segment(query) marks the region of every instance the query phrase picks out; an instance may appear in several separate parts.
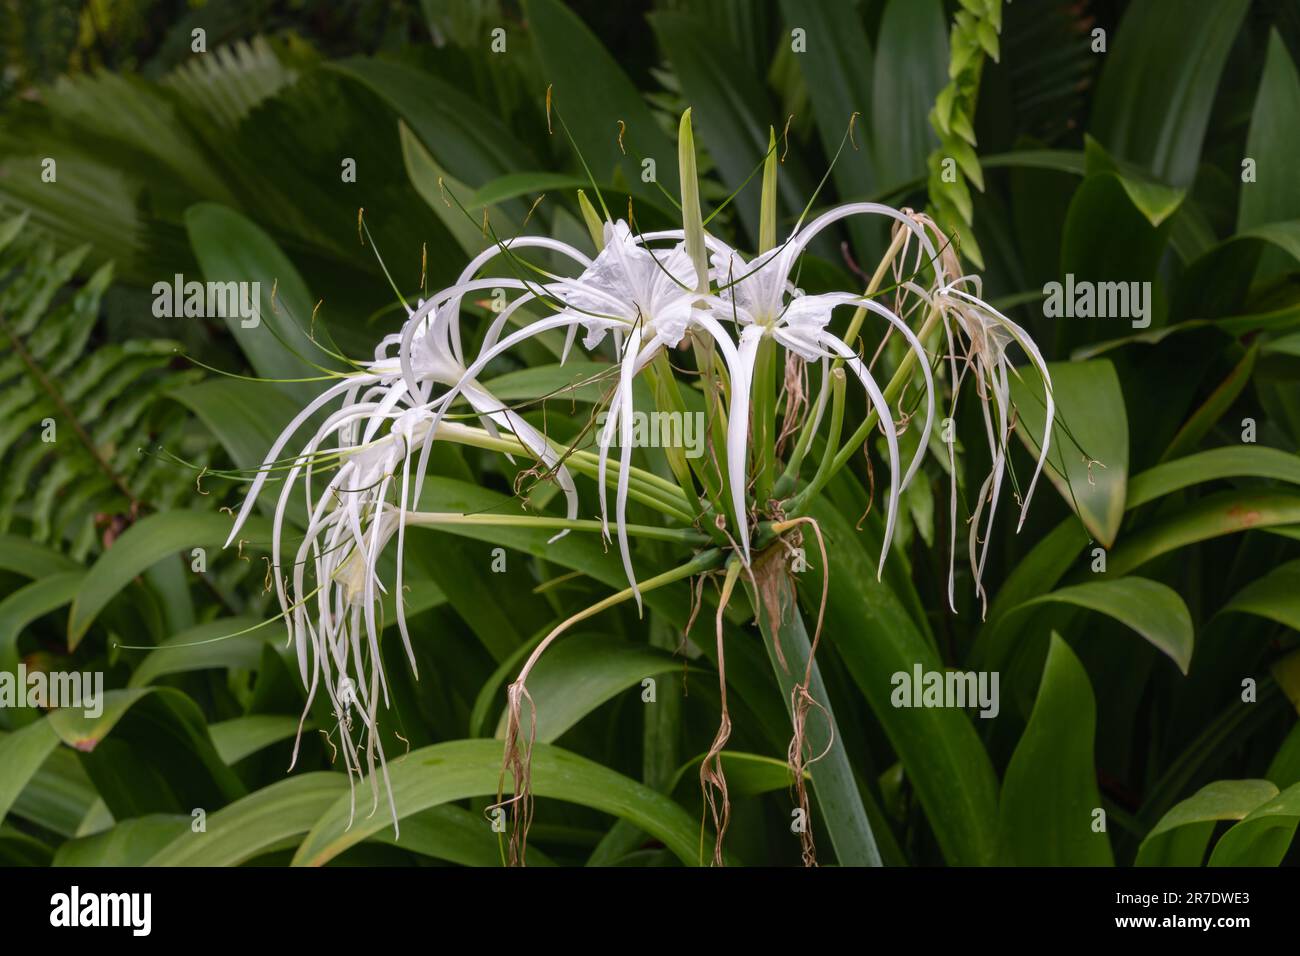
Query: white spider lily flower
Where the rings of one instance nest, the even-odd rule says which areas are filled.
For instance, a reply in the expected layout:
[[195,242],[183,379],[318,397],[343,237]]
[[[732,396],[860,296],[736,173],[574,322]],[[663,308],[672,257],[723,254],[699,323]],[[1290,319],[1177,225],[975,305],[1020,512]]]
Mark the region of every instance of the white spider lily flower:
[[[992,466],[980,488],[971,523],[968,545],[970,565],[983,610],[987,610],[987,597],[982,581],[992,528],[1007,467],[1008,446],[1014,422],[1008,375],[1017,374],[1006,352],[1011,344],[1019,345],[1044,381],[1045,425],[1033,474],[1022,501],[1017,529],[1021,529],[1050,448],[1055,412],[1051,377],[1041,351],[1023,328],[983,300],[979,277],[963,275],[944,284],[936,291],[935,302],[943,314],[950,356],[953,398],[951,414],[955,415],[957,402],[965,375],[972,372],[981,405]],[[951,552],[955,559],[956,511],[956,478],[954,453],[950,443],[949,452],[952,487],[950,493]],[[949,596],[955,611],[953,569],[950,559]],[[979,547],[981,523],[984,529],[983,546]],[[969,285],[975,290],[974,295],[961,287]]]
[[[733,251],[713,255],[713,271],[722,293],[712,301],[715,312],[729,314],[741,328],[732,384],[727,441],[728,469],[731,493],[744,561],[749,562],[749,535],[745,498],[747,472],[750,389],[759,343],[768,337],[806,361],[830,358],[842,359],[860,380],[882,424],[890,459],[890,493],[879,575],[891,545],[899,497],[922,463],[934,417],[933,381],[923,347],[906,323],[889,309],[872,300],[844,292],[805,296],[790,282],[790,272],[813,233],[841,217],[835,210],[795,234],[788,242],[746,263]],[[903,478],[899,477],[897,435],[887,402],[870,372],[849,346],[827,328],[834,308],[847,305],[862,307],[886,320],[903,335],[919,359],[926,383],[927,415],[920,444]]]
[[[379,702],[388,703],[388,688],[380,657],[376,603],[387,590],[377,570],[379,558],[395,534],[398,542],[395,600],[399,628],[413,675],[419,676],[404,612],[403,575],[406,514],[419,497],[436,428],[436,420],[460,396],[489,423],[512,431],[528,450],[557,470],[571,519],[577,514],[577,487],[544,436],[482,388],[458,361],[452,339],[460,298],[465,292],[511,284],[507,279],[460,283],[413,309],[401,334],[386,336],[362,371],[341,377],[299,412],[273,443],[241,506],[227,544],[235,541],[290,439],[333,403],[340,403],[288,465],[274,514],[271,575],[308,694],[299,733],[321,684],[326,687],[344,744],[340,749],[349,773],[363,769],[349,734],[352,714],[360,714],[370,739],[366,749],[371,771],[377,754],[385,779],[388,773],[375,722]],[[282,573],[281,547],[291,499],[301,476],[306,502],[307,530],[292,567],[294,601]],[[326,462],[338,469],[320,493],[313,488],[314,472]],[[309,562],[315,571],[316,589],[311,592],[305,578]],[[411,457],[417,446],[422,451],[413,482]],[[455,386],[437,397],[430,396],[437,385]],[[307,613],[314,594],[315,614]],[[395,491],[398,504],[388,501]]]
[[[521,342],[551,329],[566,329],[570,339],[579,327],[585,329],[584,348],[595,349],[610,331],[620,339],[619,379],[599,440],[597,484],[604,535],[609,536],[607,492],[605,476],[610,449],[620,426],[633,418],[633,379],[661,349],[677,347],[690,328],[699,327],[718,341],[725,358],[734,355],[734,346],[724,329],[701,308],[702,299],[695,289],[695,271],[679,231],[637,237],[625,222],[605,223],[603,251],[575,278],[551,277],[544,283],[525,288],[527,298],[549,299],[559,306],[555,314],[537,320],[497,341],[507,316],[499,316],[488,333],[479,356],[465,369],[460,382],[453,385],[449,396],[464,390],[489,362]],[[615,506],[615,526],[624,570],[640,607],[625,522],[632,449],[621,447]],[[677,240],[670,249],[652,249],[648,243],[660,239]],[[434,416],[435,429],[446,407]]]

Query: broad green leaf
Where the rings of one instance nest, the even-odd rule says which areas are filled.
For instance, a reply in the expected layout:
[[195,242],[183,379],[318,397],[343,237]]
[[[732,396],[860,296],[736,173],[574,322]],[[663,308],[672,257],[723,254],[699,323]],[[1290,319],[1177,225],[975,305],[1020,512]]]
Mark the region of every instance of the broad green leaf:
[[[300,408],[298,403],[274,384],[226,378],[213,378],[178,389],[170,393],[172,397],[197,415],[221,443],[239,468],[255,469],[261,466],[269,449]],[[295,450],[291,442],[289,451]]]
[[1223,835],[1215,846],[1208,865],[1217,867],[1264,866],[1278,866],[1286,855],[1300,821],[1300,783],[1290,787],[1257,808]]
[[145,865],[161,848],[191,829],[194,820],[188,815],[154,814],[125,820],[97,834],[68,841],[58,848],[53,862],[53,866],[82,867],[124,867]]
[[[874,75],[874,56],[859,13],[852,5],[828,0],[805,1],[781,0],[781,10],[787,26],[783,41],[790,43],[790,30],[797,27],[803,29],[807,50],[794,56],[804,78],[825,155],[832,158],[839,149],[853,112],[859,113],[858,131],[872,128],[872,79]],[[841,196],[871,196],[883,185],[874,167],[872,149],[854,149],[846,144],[831,174]]]
[[208,816],[206,832],[182,832],[148,861],[149,866],[235,866],[273,850],[293,846],[340,797],[347,799],[348,784],[346,774],[330,772],[313,772],[289,777],[261,789]]
[[[649,19],[660,44],[670,59],[692,110],[698,137],[718,166],[718,174],[729,191],[742,190],[733,200],[752,240],[759,236],[759,201],[756,168],[768,150],[768,127],[780,129],[782,118],[770,110],[760,76],[733,68],[738,55],[732,48],[729,37],[708,34],[708,26],[696,15],[665,11],[652,14]],[[797,154],[792,151],[781,169],[780,189],[784,213],[798,215],[812,185]]]
[[[537,713],[536,740],[552,744],[566,731],[608,700],[635,687],[639,696],[641,681],[680,669],[681,664],[672,654],[618,640],[606,635],[576,635],[569,640],[562,636],[540,659],[529,679],[529,690]],[[525,708],[521,723],[521,737],[531,734],[530,708]],[[506,716],[503,712],[497,728],[498,739],[504,736]]]
[[153,812],[186,812],[195,806],[216,807],[242,795],[245,786],[216,753],[202,712],[191,698],[171,687],[104,691],[98,714],[67,708],[51,712],[45,720],[65,744],[82,752],[82,763],[96,789],[117,819]]
[[0,603],[0,672],[15,672],[18,661],[17,643],[23,629],[46,614],[66,605],[73,600],[86,574],[84,570],[60,571],[40,578],[10,593]]
[[510,199],[533,196],[547,193],[580,189],[589,185],[587,179],[566,174],[542,172],[522,172],[505,174],[486,183],[475,191],[465,204],[471,210],[492,206]]
[[[299,717],[271,714],[254,714],[211,724],[209,729],[214,747],[222,760],[231,765],[271,745],[295,736],[299,727]],[[309,731],[313,728],[309,721],[303,729]]]
[[[671,197],[679,192],[674,148],[632,82],[597,37],[575,13],[556,0],[525,0],[523,8],[544,80],[553,85],[553,102],[573,137],[582,158],[598,183],[610,179],[615,168],[634,195],[661,196],[654,186],[644,182],[639,158],[655,160],[657,181]],[[553,121],[556,137],[563,136],[558,119]],[[620,149],[618,120],[625,122]]]
[[[495,834],[480,815],[451,804],[431,807],[402,820],[400,837],[394,838],[391,827],[376,832],[367,842],[387,844],[396,848],[462,866],[497,867],[502,865],[501,847]],[[555,865],[540,851],[530,846],[527,861],[530,867]]]
[[1254,614],[1277,622],[1290,629],[1300,631],[1300,559],[1280,565],[1272,571],[1242,588],[1222,609],[1222,613],[1233,612]]
[[39,720],[17,731],[0,738],[0,766],[4,766],[4,773],[0,775],[0,822],[4,819],[17,798],[59,743],[59,737],[48,720]]
[[[1109,360],[1096,360],[1087,362],[1049,363],[1056,413],[1045,474],[1090,531],[1106,548],[1114,544],[1125,509],[1129,457],[1127,415],[1118,378]],[[1041,378],[1030,373],[1012,382],[1012,392],[1020,422],[1015,431],[1032,454],[1037,458],[1045,426],[1044,388]]]
[[871,147],[877,173],[882,184],[893,186],[926,176],[926,158],[938,141],[927,118],[930,107],[947,81],[948,49],[944,6],[939,0],[888,0],[881,19],[876,42],[870,118]]
[[1181,0],[1148,0],[1128,6],[1107,53],[1093,108],[1091,132],[1116,156],[1142,165],[1158,179],[1176,186],[1189,186],[1195,176],[1220,77],[1235,36],[1249,5],[1248,0],[1223,0],[1190,16]]
[[[481,224],[476,225],[467,213],[457,206],[456,201],[467,208],[473,190],[454,178],[441,167],[427,149],[403,122],[398,122],[404,162],[412,185],[442,222],[468,258],[487,248],[491,241],[484,233]],[[510,222],[499,219],[492,224],[495,230],[505,230],[505,235],[514,234]]]
[[1296,723],[1283,741],[1269,766],[1266,776],[1278,788],[1283,789],[1300,782],[1300,723]]
[[[1162,461],[1176,459],[1190,452],[1229,409],[1244,389],[1253,372],[1259,352],[1258,343],[1253,343],[1229,374],[1182,426],[1162,456]],[[1131,485],[1130,494],[1134,491]]]
[[273,622],[244,634],[240,633],[262,622],[252,617],[227,617],[214,620],[177,633],[140,659],[128,681],[128,687],[135,688],[147,686],[162,676],[212,668],[235,668],[254,669],[260,660],[262,646],[269,640],[285,638],[283,626]]
[[[27,783],[13,804],[10,812],[64,837],[76,836],[98,798],[91,783],[75,754],[66,748],[56,748]],[[0,731],[0,741],[8,734]]]
[[[1059,272],[1053,279],[1066,287],[1072,275],[1076,292],[1091,282],[1094,293],[1093,317],[1079,315],[1076,308],[1059,317],[1048,316],[1056,327],[1056,354],[1072,354],[1081,347],[1116,337],[1116,332],[1128,332],[1137,318],[1135,303],[1105,294],[1107,317],[1097,316],[1104,289],[1131,291],[1130,283],[1151,283],[1150,287],[1137,286],[1138,293],[1149,288],[1151,295],[1143,295],[1146,313],[1141,320],[1158,329],[1163,325],[1167,308],[1157,271],[1168,243],[1171,221],[1167,219],[1156,227],[1134,203],[1119,176],[1111,173],[1088,175],[1071,197],[1061,233]],[[1116,288],[1102,283],[1122,283]],[[1045,316],[1049,307],[1044,303]]]
[[[477,188],[500,176],[537,167],[530,151],[513,136],[505,123],[471,96],[434,74],[403,63],[364,57],[353,57],[329,64],[326,68],[362,83],[387,102],[428,149],[436,149],[439,162],[458,180]],[[468,205],[468,192],[461,199]]]
[[1132,629],[1167,656],[1186,674],[1190,665],[1194,643],[1194,633],[1190,614],[1181,597],[1171,588],[1158,582],[1136,577],[1104,579],[1059,589],[1025,602],[1015,610],[1051,603],[1064,603],[1106,614]]
[[60,552],[46,545],[16,535],[4,534],[0,536],[0,571],[7,571],[33,578],[41,578],[58,573],[77,570],[78,565]]
[[1094,762],[1095,702],[1086,672],[1064,639],[1053,633],[1034,709],[1009,764],[1003,782],[998,818],[999,848],[1004,865],[1051,866],[1113,866],[1113,857],[1106,831],[1097,832],[1095,811],[1101,807]]
[[[699,826],[672,800],[594,762],[551,745],[537,743],[532,754],[532,786],[535,796],[572,802],[625,819],[661,841],[685,864],[698,863]],[[459,740],[419,749],[389,763],[389,776],[399,819],[459,799],[496,795],[500,784],[503,755],[501,742],[494,740]],[[321,865],[378,831],[393,827],[390,815],[382,809],[371,816],[358,815],[349,829],[349,800],[345,793],[322,815],[303,842],[294,859],[295,865]]]
[[1251,120],[1244,156],[1254,162],[1255,180],[1241,185],[1238,215],[1238,230],[1268,223],[1300,218],[1300,184],[1294,174],[1294,159],[1300,149],[1300,137],[1294,119],[1300,112],[1300,77],[1279,32],[1274,28],[1269,34],[1267,53]]
[[[789,765],[785,761],[763,755],[725,750],[720,755],[727,781],[729,794],[736,796],[754,796],[788,789],[793,781]],[[699,754],[676,771],[669,792],[686,798],[693,791],[697,799],[701,797],[699,783],[699,768],[705,754]]]
[[1174,188],[1152,180],[1139,166],[1113,158],[1093,137],[1085,136],[1085,160],[1088,176],[1109,174],[1115,176],[1131,202],[1153,227],[1158,227],[1178,210],[1186,196],[1187,190],[1183,188]]
[[[853,525],[836,510],[816,504],[812,511],[826,537],[830,560],[830,591],[823,638],[836,648],[903,764],[908,779],[915,790],[949,865],[992,864],[994,855],[994,836],[990,821],[996,818],[997,784],[989,758],[966,713],[946,708],[898,708],[891,703],[893,674],[910,674],[918,663],[924,671],[942,671],[944,666],[933,644],[920,633],[892,589],[876,583],[875,543],[861,541]],[[817,585],[800,588],[806,610],[816,614]]]
[[[103,608],[138,575],[158,561],[183,551],[187,554],[194,548],[220,549],[230,532],[233,523],[229,516],[217,512],[173,511],[148,516],[133,524],[93,565],[78,588],[69,617],[68,632],[69,649],[75,649]],[[253,516],[240,531],[244,541],[270,541],[270,523]]]
[[1201,866],[1217,820],[1242,820],[1254,810],[1279,795],[1278,787],[1266,780],[1219,780],[1205,786],[1194,795],[1171,808],[1144,839],[1139,849],[1135,866]]
[[[295,267],[263,229],[239,213],[215,203],[197,203],[185,212],[185,223],[191,246],[208,282],[258,283],[259,323],[245,329],[240,315],[226,316],[222,320],[259,377],[270,379],[301,379],[324,375],[317,366],[334,367],[337,363],[318,349],[309,338],[308,326],[316,303]],[[302,404],[321,390],[319,382],[287,382],[279,386]]]
[[1246,490],[1226,492],[1210,495],[1157,521],[1128,537],[1111,552],[1108,559],[1108,574],[1123,576],[1162,554],[1205,540],[1251,530],[1300,523],[1300,494],[1289,491]]

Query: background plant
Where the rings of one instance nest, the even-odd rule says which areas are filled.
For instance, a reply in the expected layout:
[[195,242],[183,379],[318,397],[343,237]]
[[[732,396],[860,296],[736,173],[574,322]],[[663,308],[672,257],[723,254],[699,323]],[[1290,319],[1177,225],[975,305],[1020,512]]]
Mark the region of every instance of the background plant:
[[[56,7],[70,20],[6,4],[6,103],[0,130],[0,198],[5,205],[3,390],[7,526],[1,549],[0,651],[33,667],[105,669],[114,696],[99,722],[3,709],[0,851],[11,862],[501,862],[496,838],[479,813],[496,792],[504,688],[530,641],[624,583],[618,556],[572,536],[547,549],[543,532],[465,527],[411,535],[408,605],[422,678],[395,686],[399,802],[409,819],[396,846],[381,814],[346,831],[346,783],[319,734],[285,777],[302,693],[274,626],[183,650],[126,651],[118,645],[191,644],[242,630],[271,615],[258,539],[220,553],[242,485],[217,473],[253,466],[307,389],[197,374],[160,339],[215,367],[283,379],[317,374],[272,337],[242,338],[221,323],[154,319],[150,286],[173,275],[262,281],[264,320],[326,330],[345,354],[362,354],[402,318],[374,255],[356,241],[359,207],[403,294],[448,283],[484,238],[443,196],[439,180],[505,235],[518,228],[588,242],[576,193],[587,181],[565,138],[547,133],[543,96],[548,82],[613,209],[633,198],[644,229],[672,223],[674,213],[636,158],[656,156],[660,186],[676,196],[676,115],[692,107],[708,207],[739,187],[791,113],[778,194],[787,227],[826,171],[854,111],[856,148],[843,151],[817,204],[872,198],[932,210],[984,259],[987,295],[1046,344],[1067,433],[1054,434],[1053,481],[1021,533],[996,536],[985,574],[991,606],[982,620],[969,577],[957,579],[957,615],[947,611],[947,476],[934,455],[908,498],[900,545],[876,584],[881,529],[866,457],[839,473],[814,513],[833,542],[826,640],[817,654],[871,841],[818,844],[822,862],[949,863],[1276,863],[1286,860],[1300,807],[1295,596],[1297,483],[1300,187],[1294,177],[1300,18],[1293,3],[1218,2],[1189,17],[1179,2],[1010,4],[995,6],[929,2],[657,4],[635,13],[533,0],[522,5],[356,5],[352,20],[292,15],[276,4],[154,5],[161,31],[134,4]],[[693,604],[686,585],[656,591],[645,618],[613,609],[556,645],[529,685],[540,711],[530,862],[698,862],[700,795],[691,782],[716,729],[717,683],[707,639],[675,656]],[[727,846],[738,863],[795,863],[782,694],[742,596],[728,610],[728,693],[736,727],[725,755],[734,808]],[[917,665],[1000,670],[1004,703],[997,719],[890,706],[890,675]],[[1041,289],[1068,274],[1089,281],[1151,281],[1153,325],[1139,333],[1111,320],[1044,319]],[[502,509],[514,493],[516,471],[470,449],[439,450],[429,493],[442,511]],[[533,402],[600,370],[544,341],[486,377],[502,401]],[[799,281],[807,289],[864,287],[889,235],[856,226],[817,246]],[[709,225],[740,246],[759,246],[759,196],[751,187]],[[583,420],[602,390],[588,387],[528,412],[554,429]],[[977,418],[958,414],[965,489],[987,473]],[[58,422],[54,455],[38,449],[37,409]],[[1022,395],[1020,440],[1035,435],[1033,395]],[[931,174],[949,150],[962,173],[955,185]],[[207,809],[207,840],[191,838],[193,808]],[[194,27],[208,29],[208,55],[189,53]],[[505,573],[491,571],[492,547],[508,548]],[[159,446],[194,465],[160,467]],[[342,159],[356,159],[357,183],[340,181]],[[45,157],[57,159],[57,183],[40,181]],[[892,370],[903,352],[891,341],[879,361]],[[640,699],[645,677],[657,678],[655,704]],[[1091,829],[1095,807],[1107,811],[1107,833]],[[623,153],[611,116],[627,122]]]

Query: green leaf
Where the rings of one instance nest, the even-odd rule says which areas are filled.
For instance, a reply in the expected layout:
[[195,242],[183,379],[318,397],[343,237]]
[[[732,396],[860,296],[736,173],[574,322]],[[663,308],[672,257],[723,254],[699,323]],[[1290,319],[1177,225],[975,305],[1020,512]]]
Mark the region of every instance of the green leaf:
[[[852,113],[858,112],[865,121],[859,128],[871,128],[873,60],[872,50],[859,13],[851,4],[822,0],[813,3],[782,0],[781,9],[787,27],[782,42],[790,43],[790,30],[796,27],[805,30],[806,51],[794,56],[805,80],[825,155],[829,158],[837,153]],[[866,196],[874,194],[881,186],[869,149],[854,150],[847,145],[831,173],[840,196]]]
[[235,866],[276,849],[292,847],[342,795],[345,801],[348,788],[347,775],[330,772],[316,772],[292,776],[257,791],[208,816],[206,832],[182,832],[149,860],[148,866]]
[[889,0],[884,9],[877,36],[870,116],[871,145],[875,166],[881,183],[894,186],[925,177],[927,156],[938,142],[927,118],[927,112],[945,86],[948,52],[943,5],[939,0]]
[[[412,185],[442,222],[467,256],[476,255],[487,247],[491,241],[467,214],[455,205],[456,199],[467,208],[472,192],[472,188],[455,179],[440,166],[427,149],[403,122],[399,120],[399,131],[404,162]],[[499,216],[493,227],[508,234],[513,232],[513,226]]]
[[1159,520],[1128,537],[1111,552],[1107,562],[1109,575],[1123,576],[1162,554],[1205,540],[1251,530],[1300,523],[1300,496],[1292,491],[1227,491],[1208,496]]
[[192,412],[209,428],[240,469],[254,469],[261,466],[268,450],[302,406],[275,384],[226,378],[212,378],[196,384],[176,389],[168,394]]
[[[672,800],[594,762],[551,745],[537,743],[532,754],[532,786],[534,795],[575,803],[625,819],[664,843],[678,858],[689,865],[699,862],[699,826]],[[494,740],[459,740],[422,748],[389,763],[389,776],[399,819],[459,799],[497,795],[501,779],[502,743]],[[349,829],[349,799],[345,793],[324,813],[303,842],[294,858],[294,865],[321,865],[373,834],[393,824],[390,815],[381,809],[372,816],[358,815]]]
[[1152,227],[1158,227],[1180,208],[1187,194],[1187,189],[1171,187],[1152,180],[1141,168],[1129,163],[1113,159],[1098,142],[1091,137],[1085,137],[1085,159],[1088,176],[1108,174],[1114,175],[1132,203],[1143,215]]
[[473,193],[466,205],[470,210],[493,206],[510,199],[547,193],[554,191],[577,189],[589,184],[585,178],[565,174],[542,172],[522,172],[505,174],[488,182]]
[[[260,323],[245,329],[240,315],[225,316],[222,320],[259,377],[270,379],[301,379],[324,374],[305,360],[329,368],[338,364],[315,347],[307,333],[315,302],[296,269],[266,232],[242,214],[215,203],[197,203],[185,212],[186,231],[206,282],[258,282]],[[319,382],[286,382],[279,387],[303,404],[320,391]]]
[[502,175],[535,168],[536,163],[528,149],[519,142],[496,114],[452,84],[433,74],[402,63],[363,57],[352,57],[330,64],[325,67],[362,83],[388,103],[428,149],[436,149],[439,162],[457,179],[475,189]]
[[55,573],[41,578],[15,590],[0,602],[0,673],[7,672],[15,673],[18,662],[17,643],[23,629],[46,614],[58,609],[72,601],[86,575],[86,571],[74,570]]
[[1285,563],[1241,589],[1222,609],[1221,613],[1249,613],[1274,621],[1290,629],[1300,631],[1300,560]]
[[201,624],[173,635],[141,659],[129,678],[128,687],[134,688],[147,686],[162,676],[213,668],[234,668],[255,669],[260,659],[262,647],[270,640],[285,637],[282,625],[272,623],[245,634],[234,635],[263,622],[254,617],[227,617]]
[[1211,855],[1208,865],[1218,867],[1263,866],[1278,866],[1289,851],[1300,817],[1300,783],[1290,787],[1254,810],[1221,837]]
[[1300,219],[1300,184],[1293,173],[1295,157],[1300,150],[1300,133],[1293,119],[1300,114],[1300,78],[1279,32],[1273,28],[1269,34],[1267,53],[1251,120],[1244,156],[1255,161],[1256,181],[1242,184],[1238,212],[1238,230],[1273,222]]
[[1228,410],[1240,395],[1252,375],[1259,352],[1258,342],[1254,342],[1224,381],[1220,383],[1206,400],[1187,420],[1181,427],[1162,456],[1162,461],[1174,459],[1191,451]]
[[[78,588],[69,617],[68,632],[69,649],[75,649],[103,608],[138,575],[155,563],[171,555],[196,548],[221,548],[230,532],[233,521],[222,513],[190,511],[171,511],[147,516],[134,524],[93,565]],[[269,522],[253,517],[240,532],[244,540],[270,540]]]
[[[1172,220],[1167,219],[1156,228],[1134,203],[1119,176],[1111,173],[1088,175],[1071,197],[1062,229],[1058,280],[1065,284],[1072,274],[1077,289],[1083,281],[1095,284],[1121,282],[1151,282],[1151,295],[1145,298],[1148,312],[1144,320],[1159,328],[1163,323],[1165,306],[1156,272],[1167,245]],[[1128,330],[1132,318],[1072,316],[1054,318],[1057,354],[1070,354],[1082,346],[1113,337],[1119,329]],[[1127,312],[1136,312],[1131,302]]]
[[[496,836],[480,815],[450,804],[431,807],[403,820],[400,837],[394,837],[391,828],[380,830],[366,842],[385,844],[407,851],[462,866],[497,867],[502,865],[501,850]],[[535,847],[529,847],[527,861],[530,867],[555,865]]]
[[1171,808],[1144,839],[1139,849],[1135,866],[1201,866],[1216,823],[1222,820],[1241,820],[1279,794],[1278,787],[1266,780],[1218,780],[1205,786],[1194,795]]
[[48,720],[39,720],[0,739],[0,764],[5,768],[0,777],[0,821],[4,820],[15,801],[59,743],[59,738]]
[[[726,36],[709,35],[707,24],[694,17],[672,12],[657,12],[648,17],[660,44],[670,60],[692,110],[699,138],[717,164],[720,177],[729,191],[741,190],[768,149],[768,127],[779,124],[767,104],[760,76],[733,67],[738,58]],[[743,189],[733,201],[752,240],[759,236],[759,201],[756,189]],[[802,205],[793,195],[792,184],[786,184],[786,211],[796,216]]]
[[[639,92],[605,47],[577,15],[556,0],[525,0],[523,8],[544,78],[553,85],[554,105],[565,122],[587,167],[599,183],[611,178],[616,167],[633,194],[658,198],[658,190],[643,181],[639,157],[655,160],[657,180],[668,194],[675,197],[679,189],[674,146],[661,129]],[[618,120],[627,124],[622,137],[626,154],[620,150]],[[555,136],[561,135],[557,120]]]
[[0,538],[0,571],[6,571],[37,579],[64,572],[77,570],[78,565],[60,552],[44,544],[13,535],[3,534]]
[[1248,0],[1224,0],[1189,16],[1182,0],[1150,0],[1128,6],[1107,54],[1092,113],[1092,133],[1117,156],[1142,165],[1158,179],[1176,186],[1189,186],[1195,176],[1221,73],[1249,4]]
[[[671,654],[601,635],[591,634],[562,638],[540,659],[529,679],[529,690],[537,711],[537,741],[552,743],[603,703],[651,678],[679,669],[681,665]],[[521,721],[521,738],[530,735],[531,720],[527,707]],[[503,712],[497,728],[498,739],[504,736],[506,716]]]
[[131,867],[144,865],[163,847],[191,828],[193,819],[187,815],[153,814],[124,820],[100,833],[66,842],[60,846],[54,857],[53,865],[71,867]]
[[1095,702],[1087,674],[1067,643],[1053,632],[1034,709],[1009,764],[1004,778],[998,817],[999,847],[1003,864],[1038,866],[1113,866],[1113,857],[1107,833],[1094,831],[1095,811],[1101,807],[1094,765]]
[[[95,804],[101,802],[75,753],[67,748],[56,748],[27,783],[13,804],[10,812],[50,831],[66,837],[73,837],[84,831],[83,826]],[[0,740],[7,736],[0,732]]]
[[201,710],[186,694],[172,688],[106,690],[102,696],[100,713],[92,716],[79,709],[53,710],[46,719],[62,741],[82,753],[81,760],[90,778],[117,819],[149,812],[184,812],[196,806],[214,807],[242,795],[245,787],[216,753]]
[[1135,631],[1172,660],[1184,675],[1188,672],[1194,645],[1194,633],[1190,614],[1181,597],[1172,589],[1161,583],[1138,577],[1104,579],[1059,589],[1025,602],[1013,611],[1049,603],[1069,604],[1108,615]]
[[[725,750],[720,755],[730,795],[755,796],[788,789],[791,785],[792,777],[789,765],[785,761],[762,755]],[[675,795],[687,796],[689,791],[693,792],[698,800],[702,798],[699,787],[699,767],[705,755],[700,754],[681,766],[674,775],[669,791]]]
[[[294,737],[299,727],[299,717],[270,714],[254,714],[212,724],[209,728],[213,744],[220,758],[230,766],[246,757],[278,742]],[[313,729],[309,722],[303,729]]]
[[[1128,424],[1122,391],[1113,366],[1108,360],[1049,364],[1056,415],[1045,473],[1090,532],[1107,548],[1114,544],[1124,512],[1128,472]],[[1021,424],[1014,430],[1032,454],[1038,456],[1046,420],[1042,378],[1031,375],[1012,381],[1012,394]]]

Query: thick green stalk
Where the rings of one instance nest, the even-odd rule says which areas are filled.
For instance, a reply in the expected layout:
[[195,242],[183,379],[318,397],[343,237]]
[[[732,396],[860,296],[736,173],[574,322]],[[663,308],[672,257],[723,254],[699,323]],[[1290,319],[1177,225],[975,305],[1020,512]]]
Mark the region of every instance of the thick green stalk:
[[756,356],[751,393],[752,410],[751,417],[752,446],[755,456],[755,501],[761,511],[770,497],[775,477],[776,461],[775,451],[777,407],[777,363],[778,351],[774,339],[765,337],[759,344]]
[[[819,813],[804,823],[812,828],[815,835],[828,834],[840,866],[882,866],[882,859],[841,736],[833,733],[834,717],[827,690],[814,659],[808,691],[824,711],[815,707],[809,712],[806,729],[806,745],[813,755],[823,755],[808,767]],[[774,672],[788,712],[793,717],[792,690],[803,680],[812,648],[791,583],[783,573],[778,573],[776,625],[746,577],[745,584],[751,600],[758,611],[759,624]]]

